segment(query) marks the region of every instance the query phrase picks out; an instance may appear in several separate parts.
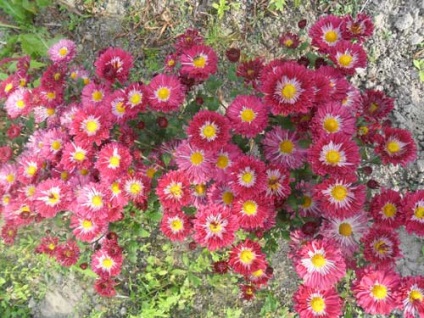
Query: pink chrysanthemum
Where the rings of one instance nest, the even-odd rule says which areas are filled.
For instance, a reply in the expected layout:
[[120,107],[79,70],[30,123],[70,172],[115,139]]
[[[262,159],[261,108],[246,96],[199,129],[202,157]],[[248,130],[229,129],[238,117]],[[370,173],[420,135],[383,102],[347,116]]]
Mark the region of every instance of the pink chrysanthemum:
[[3,240],[4,244],[9,245],[13,245],[17,236],[18,228],[13,222],[11,222],[8,221],[4,223],[1,229],[1,233],[0,235]]
[[348,75],[354,75],[357,68],[365,68],[367,64],[367,55],[362,46],[358,44],[343,40],[338,43],[331,48],[329,57],[343,74]]
[[359,13],[354,18],[348,14],[344,19],[343,38],[346,40],[356,40],[360,43],[364,42],[366,39],[372,35],[374,30],[374,26],[372,21],[370,17],[363,13]]
[[399,238],[397,232],[393,231],[393,229],[386,227],[377,225],[373,225],[365,236],[362,237],[361,242],[363,243],[364,249],[363,254],[365,259],[375,264],[394,264],[394,262],[402,256],[401,253],[399,244],[400,244]]
[[114,280],[109,277],[100,277],[95,281],[94,286],[94,288],[99,295],[103,297],[114,297],[116,294],[115,286],[118,284]]
[[125,103],[125,92],[122,90],[117,90],[112,93],[106,97],[103,103],[103,107],[108,110],[111,115],[110,117],[114,123],[118,123],[122,124],[126,122],[128,118],[127,116],[129,107]]
[[251,283],[256,287],[265,287],[268,283],[271,278],[272,280],[273,275],[273,271],[272,267],[268,266],[267,267],[264,271],[264,269],[257,269],[259,270],[253,272],[249,275],[244,277],[246,280]]
[[260,99],[255,96],[238,95],[228,107],[226,113],[226,115],[230,120],[232,128],[236,133],[248,138],[253,138],[265,129],[268,123],[268,110],[262,103]]
[[332,135],[324,136],[309,148],[308,155],[308,160],[311,165],[312,171],[317,174],[323,176],[328,174],[332,176],[345,176],[354,174],[360,162],[360,157],[359,148],[355,142],[353,142],[351,137],[340,134],[330,134]]
[[352,289],[358,305],[362,307],[365,312],[371,314],[388,315],[396,308],[399,306],[399,300],[397,291],[400,281],[399,275],[387,268],[375,269],[372,267],[367,267],[362,271],[357,279],[353,282]]
[[115,255],[110,255],[106,248],[102,248],[93,253],[91,260],[91,267],[94,272],[100,276],[105,278],[113,276],[117,276],[121,271],[123,261],[123,257],[122,252],[115,253]]
[[216,204],[231,208],[233,204],[235,196],[234,192],[233,191],[227,183],[216,183],[212,185],[210,193],[208,199],[211,204]]
[[180,58],[181,67],[180,72],[183,76],[197,80],[205,80],[212,74],[216,73],[217,69],[218,58],[215,52],[211,47],[204,45],[195,45],[182,52]]
[[414,234],[420,237],[424,237],[424,190],[418,190],[415,192],[408,192],[404,200],[405,225],[405,228],[408,233]]
[[102,234],[106,232],[107,228],[107,223],[101,219],[93,218],[81,217],[75,214],[71,216],[70,226],[74,236],[79,240],[85,242],[91,242],[98,238]]
[[299,46],[300,42],[299,37],[298,35],[290,32],[284,32],[279,38],[279,44],[283,47],[289,49],[295,49]]
[[192,194],[191,192],[192,200],[192,204],[195,208],[199,209],[207,205],[208,203],[208,188],[207,184],[203,183],[199,183],[197,184],[192,184]]
[[325,237],[333,239],[338,245],[345,255],[346,257],[350,257],[355,252],[359,249],[359,242],[362,237],[368,230],[368,223],[369,219],[366,213],[362,211],[352,216],[347,218],[331,218],[324,221],[321,227],[320,233]]
[[256,196],[260,194],[265,191],[267,187],[266,172],[266,168],[264,163],[258,159],[252,156],[244,155],[238,158],[238,159],[229,170],[229,174],[230,186],[236,195],[252,195]]
[[31,101],[31,93],[28,89],[20,87],[8,96],[4,106],[7,113],[10,118],[13,119],[23,115],[27,115],[31,110],[32,106]]
[[32,90],[33,96],[33,101],[38,101],[34,104],[38,105],[40,104],[54,111],[59,105],[63,104],[64,100],[64,87],[60,86],[40,86]]
[[130,200],[137,203],[143,203],[147,200],[150,190],[150,181],[148,177],[144,175],[140,172],[134,174],[127,177],[123,179],[122,184],[122,188],[125,196]]
[[99,183],[90,182],[77,189],[75,194],[76,200],[72,209],[77,215],[90,219],[94,219],[95,218],[103,220],[107,219],[109,206],[109,198],[107,190],[102,187]]
[[264,147],[264,157],[271,163],[276,164],[288,169],[296,169],[302,166],[306,159],[307,150],[299,146],[299,139],[298,133],[285,130],[277,126],[275,126],[272,130],[266,133],[262,143]]
[[194,239],[198,244],[207,248],[212,251],[231,245],[233,243],[235,236],[235,232],[239,227],[237,217],[230,212],[230,210],[220,205],[210,205],[199,209],[196,214],[196,217],[194,221]]
[[366,120],[373,122],[379,122],[385,119],[390,112],[394,109],[394,99],[386,96],[384,92],[377,90],[373,90],[369,89],[362,93],[361,106],[362,113]]
[[328,289],[335,285],[346,273],[346,265],[342,254],[336,243],[331,240],[326,239],[322,240],[313,240],[307,243],[298,250],[296,259],[295,260],[295,269],[299,276],[303,279],[304,285],[315,288]]
[[41,158],[28,151],[23,153],[19,156],[17,161],[18,163],[18,179],[21,183],[26,184],[33,183],[40,174],[41,169],[42,171],[43,162]]
[[18,75],[16,74],[12,74],[4,80],[0,82],[0,99],[5,98],[6,98],[11,94],[17,89],[22,86],[20,84],[20,79]]
[[267,183],[266,196],[276,198],[274,199],[281,200],[287,198],[291,192],[290,183],[290,171],[276,165],[271,165],[267,166],[266,173],[267,179]]
[[186,131],[190,142],[192,145],[201,149],[213,151],[219,150],[223,145],[227,144],[230,139],[230,132],[229,134],[230,125],[228,119],[219,113],[207,110],[200,110],[190,121]]
[[263,61],[260,57],[255,59],[242,62],[238,65],[236,72],[237,76],[241,77],[244,79],[245,83],[249,83],[253,84],[253,87],[256,87],[262,70],[264,66]]
[[361,94],[359,89],[352,85],[350,85],[348,89],[345,93],[341,101],[341,105],[345,108],[349,110],[351,114],[356,114],[360,108],[361,107],[362,99]]
[[300,285],[298,289],[293,295],[294,307],[300,318],[336,318],[342,316],[342,300],[335,288],[321,289],[321,286],[311,287]]
[[62,150],[64,145],[68,142],[69,138],[65,131],[60,129],[54,128],[45,132],[42,143],[43,147],[41,151],[41,156],[49,160],[55,160]]
[[213,168],[212,153],[208,151],[193,146],[187,141],[183,141],[178,147],[174,153],[174,157],[179,169],[185,172],[191,183],[201,183],[206,182],[210,180],[211,172]]
[[173,210],[177,210],[184,206],[188,205],[191,199],[190,192],[190,184],[189,180],[187,176],[184,172],[178,170],[176,171],[171,171],[161,177],[158,181],[158,185],[156,189],[156,193],[161,204],[167,209]]
[[301,191],[301,203],[299,206],[299,214],[303,217],[314,217],[321,216],[321,211],[318,202],[313,196],[315,184],[304,182],[306,181],[300,181],[296,186],[296,190]]
[[116,48],[110,47],[100,54],[94,64],[96,68],[96,73],[99,77],[107,80],[112,83],[117,80],[121,83],[125,82],[128,78],[130,70],[133,66],[133,58],[130,53],[120,48]]
[[190,233],[192,229],[192,225],[188,217],[184,212],[175,210],[174,212],[164,212],[162,220],[160,226],[162,233],[172,241],[183,241]]
[[67,242],[58,246],[55,253],[56,259],[61,266],[69,267],[77,263],[80,254],[80,250],[76,242],[77,241],[69,240]]
[[337,16],[331,15],[326,16],[322,17],[312,25],[309,31],[309,35],[312,40],[312,45],[318,47],[321,51],[326,52],[330,49],[328,48],[335,46],[339,41],[343,39],[342,33],[343,27],[343,18]]
[[315,186],[313,197],[318,201],[321,210],[324,215],[330,218],[333,217],[346,218],[355,215],[358,211],[362,209],[366,198],[366,189],[364,185],[355,185],[356,181],[356,178],[348,176],[344,178],[330,178]]
[[18,178],[18,169],[16,164],[12,164],[8,163],[10,164],[4,164],[0,166],[0,186],[2,186],[5,191],[9,191],[17,182]]
[[214,172],[211,175],[214,180],[218,182],[227,181],[229,168],[233,165],[234,161],[243,154],[240,148],[232,143],[228,143],[220,150],[218,152],[216,156]]
[[85,86],[82,90],[81,94],[82,104],[85,105],[89,105],[94,104],[98,105],[105,101],[106,97],[111,93],[111,91],[110,87],[104,84],[98,84],[94,82],[92,82]]
[[373,217],[375,222],[379,224],[384,225],[393,229],[396,229],[405,224],[404,223],[403,202],[403,201],[399,192],[389,189],[383,189],[380,194],[376,194],[371,200],[370,205],[370,213]]
[[36,188],[36,192],[34,196],[35,204],[36,211],[42,216],[46,218],[50,218],[54,217],[57,213],[63,210],[67,209],[69,203],[71,198],[71,191],[69,187],[61,180],[57,179],[48,179],[39,183]]
[[[333,101],[337,102],[341,102],[346,95],[351,85],[339,69],[335,68],[331,66],[322,66],[317,70],[315,72],[316,75],[323,76],[329,80],[327,89],[329,89],[329,98]],[[320,100],[323,102],[328,102],[328,100]]]
[[415,142],[410,131],[403,129],[398,128],[385,127],[383,130],[383,135],[378,140],[377,145],[374,149],[381,159],[384,164],[391,164],[405,166],[415,160],[417,156],[417,147]]
[[147,99],[145,91],[145,86],[141,84],[137,83],[131,83],[125,90],[125,103],[128,107],[127,112],[127,117],[132,119],[136,117],[139,113],[144,111],[147,105]]
[[262,228],[265,221],[268,217],[273,207],[272,203],[268,199],[263,196],[258,196],[258,193],[254,193],[250,196],[245,194],[241,199],[236,200],[232,208],[232,213],[237,216],[240,227],[246,230],[253,230]]
[[56,250],[58,246],[59,238],[57,237],[50,236],[46,236],[41,239],[41,240],[40,244],[36,247],[35,251],[38,253],[42,253],[51,256],[49,257],[54,257]]
[[174,45],[175,49],[179,52],[189,49],[193,46],[196,45],[202,45],[203,43],[203,38],[199,31],[195,29],[187,29],[184,33],[176,37],[175,43]]
[[61,40],[50,47],[48,51],[49,56],[53,63],[68,63],[75,57],[76,53],[76,46],[74,42],[70,40],[66,39],[61,39]]
[[294,113],[307,113],[313,105],[314,97],[314,89],[312,77],[309,70],[296,63],[288,62],[274,68],[272,73],[263,81],[261,89],[264,94],[263,100],[265,104],[269,105],[273,114],[276,115],[283,115],[285,116]]
[[229,259],[229,266],[237,273],[244,275],[249,275],[254,272],[260,269],[265,270],[267,266],[267,262],[259,244],[256,242],[247,239],[236,246],[232,248],[230,252]]
[[159,74],[152,79],[150,83],[146,87],[146,95],[148,103],[152,109],[156,111],[167,112],[173,112],[178,110],[182,104],[184,100],[185,96],[185,90],[183,86],[177,77],[172,75]]
[[99,171],[100,177],[103,179],[111,180],[115,179],[127,171],[130,166],[132,161],[132,157],[129,149],[121,144],[116,142],[113,142],[106,145],[101,148],[97,155],[97,160],[95,166]]
[[81,169],[87,169],[92,166],[93,152],[91,146],[83,146],[77,145],[73,142],[69,142],[64,145],[60,163],[67,172],[72,172],[76,169],[80,170]]
[[399,299],[401,303],[401,307],[400,307],[403,311],[403,318],[413,318],[417,317],[422,318],[424,317],[424,276],[408,276],[406,277],[402,277],[399,289]]
[[320,106],[315,114],[313,119],[311,123],[311,133],[314,140],[317,140],[324,136],[339,133],[344,134],[349,136],[353,136],[356,131],[356,120],[348,109],[344,107],[339,103],[334,102],[330,102]]

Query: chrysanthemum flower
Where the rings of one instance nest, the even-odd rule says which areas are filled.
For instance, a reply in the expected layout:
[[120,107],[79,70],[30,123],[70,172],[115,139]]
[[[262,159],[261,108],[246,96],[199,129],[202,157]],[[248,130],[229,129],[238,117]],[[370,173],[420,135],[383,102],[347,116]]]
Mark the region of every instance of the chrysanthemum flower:
[[108,192],[99,183],[90,182],[77,189],[75,193],[76,200],[72,209],[77,215],[90,219],[96,218],[104,220],[107,218],[109,206],[108,204],[109,200]]
[[368,89],[363,92],[361,100],[361,107],[362,113],[366,120],[373,122],[379,122],[385,119],[390,112],[394,109],[394,99],[386,96],[384,92],[378,90],[374,90]]
[[0,82],[0,99],[5,98],[6,98],[11,94],[17,89],[20,87],[20,79],[18,75],[16,74],[12,74],[4,80]]
[[104,220],[96,218],[91,218],[83,217],[73,214],[70,223],[70,227],[74,236],[79,240],[85,242],[92,242],[102,234],[106,232],[107,228],[107,224]]
[[167,209],[176,210],[182,207],[188,205],[191,199],[190,192],[190,183],[187,176],[184,172],[178,170],[176,171],[171,171],[161,177],[158,181],[158,185],[156,189],[156,193],[161,204]]
[[264,67],[263,61],[260,57],[255,59],[246,61],[240,63],[237,68],[236,73],[236,75],[243,78],[245,82],[245,83],[249,83],[253,84],[253,88],[257,86],[257,82],[260,76],[263,67]]
[[212,185],[210,193],[208,199],[212,204],[217,204],[221,205],[225,207],[232,207],[235,197],[235,195],[233,191],[227,183],[216,183]]
[[341,101],[341,105],[345,108],[349,110],[351,114],[356,114],[360,108],[361,107],[362,99],[361,94],[359,89],[352,85],[350,85],[348,89],[345,93],[342,100]]
[[97,155],[97,160],[95,166],[99,171],[100,177],[106,179],[111,180],[116,178],[127,171],[130,166],[132,162],[132,157],[130,152],[128,148],[121,144],[116,142],[111,142],[101,148]]
[[282,115],[286,116],[293,113],[307,113],[313,104],[314,98],[314,93],[313,78],[308,70],[304,67],[296,63],[288,62],[274,68],[272,73],[263,81],[261,89],[264,94],[263,102],[271,107],[271,112],[275,115]]
[[200,208],[197,212],[194,222],[194,233],[193,238],[198,244],[207,248],[212,251],[231,245],[233,243],[235,236],[235,232],[239,227],[237,217],[231,213],[229,209],[219,205],[211,205]]
[[150,192],[150,179],[140,172],[130,175],[122,180],[122,189],[125,196],[130,200],[137,203],[142,203],[146,201]]
[[269,197],[273,197],[279,200],[287,198],[291,192],[290,183],[290,172],[287,170],[277,165],[271,165],[266,168],[267,183],[266,196]]
[[74,82],[75,81],[81,80],[84,85],[86,85],[90,83],[90,75],[88,71],[82,67],[80,66],[74,66],[70,68],[69,74],[70,80],[71,78]]
[[7,113],[10,118],[13,119],[23,115],[27,115],[31,111],[32,107],[31,100],[31,93],[28,89],[20,87],[10,94],[7,99],[4,106]]
[[360,162],[360,157],[359,148],[355,142],[353,142],[351,137],[340,134],[330,134],[332,135],[324,136],[309,148],[308,155],[308,160],[311,165],[312,171],[317,174],[323,176],[328,174],[332,176],[343,176],[356,174],[355,172]]
[[40,155],[48,160],[54,160],[57,156],[62,150],[64,146],[68,141],[69,137],[66,132],[60,129],[54,128],[45,132],[42,143],[43,143],[43,147]]
[[283,47],[289,49],[295,49],[299,46],[300,42],[299,37],[298,35],[290,32],[284,32],[279,38],[279,44]]
[[67,185],[63,181],[59,179],[48,179],[39,183],[36,188],[36,192],[34,198],[35,202],[35,206],[37,213],[44,217],[48,218],[52,218],[59,212],[63,210],[67,209],[70,199],[71,191]]
[[378,139],[377,145],[374,149],[381,159],[384,164],[391,164],[405,166],[416,159],[417,153],[417,147],[415,142],[410,131],[403,129],[398,128],[385,127],[383,130],[383,135]]
[[161,221],[160,228],[163,234],[167,237],[172,241],[183,241],[190,233],[192,229],[192,225],[187,215],[183,212],[178,210],[174,210],[174,212],[164,212],[163,217]]
[[59,264],[63,265],[61,266],[69,267],[75,264],[78,260],[80,254],[80,250],[76,242],[72,240],[68,240],[67,242],[58,246],[57,246],[55,254],[57,260]]
[[312,25],[309,31],[309,35],[312,40],[312,45],[318,47],[322,52],[327,52],[329,48],[335,46],[339,41],[343,39],[342,33],[343,27],[343,18],[336,16],[332,15],[328,15],[321,18]]
[[18,229],[14,222],[7,221],[2,226],[0,235],[6,245],[13,245],[15,241],[15,239],[17,235]]
[[322,214],[317,200],[313,196],[315,184],[304,182],[306,181],[300,181],[296,186],[297,190],[301,191],[301,203],[299,206],[299,214],[303,217],[314,217],[319,216]]
[[375,222],[379,224],[384,225],[393,229],[398,228],[404,224],[403,201],[399,192],[389,189],[383,189],[380,194],[373,196],[370,203],[370,213],[373,217]]
[[390,228],[374,224],[370,229],[368,233],[362,237],[361,242],[363,243],[364,249],[363,254],[365,259],[375,264],[392,264],[401,257],[400,244],[399,238],[397,232]]
[[63,150],[60,163],[67,172],[72,172],[76,169],[80,170],[81,169],[87,169],[92,165],[93,153],[91,146],[81,146],[76,144],[72,142],[68,142],[63,146]]
[[166,72],[172,72],[176,66],[177,65],[178,55],[179,54],[173,53],[171,54],[170,54],[165,57],[164,66]]
[[123,261],[123,257],[122,253],[118,253],[112,256],[106,249],[102,248],[93,253],[91,260],[91,267],[94,272],[100,276],[105,278],[113,276],[117,276],[121,271]]
[[406,231],[409,233],[414,234],[420,237],[424,237],[424,190],[418,190],[415,192],[408,192],[404,200],[405,227]]
[[261,192],[266,191],[267,186],[266,173],[266,168],[264,163],[258,159],[252,156],[244,155],[238,158],[238,159],[229,170],[229,174],[230,186],[236,195],[259,195]]
[[362,237],[368,230],[368,224],[369,218],[365,212],[361,211],[350,217],[346,218],[330,218],[324,221],[321,227],[320,233],[325,237],[333,239],[338,245],[345,255],[347,257],[352,256],[354,252],[358,250],[359,246],[359,242]]
[[336,243],[331,240],[326,239],[322,240],[313,240],[303,245],[297,253],[297,257],[295,260],[295,268],[297,273],[303,280],[305,285],[310,287],[326,289],[330,288],[342,278],[343,278],[346,273],[346,265],[342,254]]
[[273,277],[273,271],[272,267],[268,266],[267,267],[264,271],[264,269],[260,269],[251,273],[250,275],[246,276],[245,277],[246,280],[251,283],[256,287],[263,287],[267,285],[269,280]]
[[266,261],[265,256],[261,250],[260,245],[256,242],[247,239],[234,247],[230,250],[229,261],[229,266],[237,273],[244,275],[249,275],[253,272],[261,269],[265,270],[267,265]]
[[360,44],[352,43],[344,40],[331,47],[329,57],[340,70],[346,75],[354,75],[357,68],[365,68],[367,64],[367,55],[363,48]]
[[184,33],[176,37],[174,45],[176,51],[180,52],[191,48],[192,46],[197,45],[202,45],[203,43],[203,38],[199,31],[195,29],[187,29]]
[[228,173],[229,169],[233,164],[235,160],[243,154],[240,148],[232,143],[228,143],[220,150],[218,152],[216,156],[214,172],[211,175],[215,181],[219,182],[228,180]]
[[187,141],[183,141],[178,147],[174,153],[174,157],[179,169],[185,172],[191,183],[202,183],[206,182],[210,180],[211,172],[213,168],[212,153],[208,151],[193,146]]
[[294,307],[300,318],[336,318],[342,316],[342,300],[335,288],[321,289],[321,286],[311,287],[300,285],[298,289],[293,295]]
[[42,169],[43,163],[42,159],[36,156],[28,151],[23,153],[19,156],[17,161],[18,163],[18,179],[21,183],[26,184],[33,183],[36,178],[40,175],[40,170]]
[[295,169],[301,167],[304,163],[306,159],[307,150],[300,147],[299,142],[299,137],[296,132],[285,130],[277,126],[275,126],[272,130],[266,133],[262,143],[264,147],[264,157],[271,163],[276,164],[288,169]]
[[55,85],[53,86],[40,86],[32,90],[33,97],[32,101],[38,101],[34,104],[45,106],[49,109],[55,109],[64,102],[64,87]]
[[[329,80],[328,85],[329,83],[329,98],[333,101],[337,102],[341,102],[346,95],[351,86],[351,85],[339,69],[331,66],[322,66],[314,72],[315,76],[323,76]],[[328,102],[328,100],[321,100],[323,102]]]
[[372,267],[367,267],[362,271],[357,279],[353,282],[352,289],[358,305],[367,313],[371,314],[386,315],[390,314],[393,310],[399,306],[398,289],[400,278],[395,272],[387,268],[375,269]]
[[238,95],[228,107],[226,113],[226,115],[230,120],[232,128],[236,133],[248,138],[253,138],[265,129],[268,123],[268,110],[262,103],[260,99],[255,96],[242,95]]
[[12,186],[15,185],[18,179],[18,168],[16,164],[4,164],[0,166],[0,185],[6,190],[4,191],[9,191]]
[[117,90],[112,93],[106,97],[103,103],[104,108],[108,109],[111,115],[111,118],[114,123],[118,123],[122,124],[125,123],[128,118],[127,116],[128,112],[128,107],[125,102],[125,92],[122,90]]
[[343,218],[352,216],[362,209],[365,201],[366,189],[364,185],[355,185],[356,181],[356,178],[347,176],[344,178],[330,178],[315,186],[313,198],[318,201],[322,213],[328,217],[336,217]]
[[424,317],[424,276],[408,276],[406,277],[402,277],[399,289],[399,299],[401,303],[401,308],[403,312],[403,317],[407,318]]
[[147,105],[147,98],[145,92],[145,86],[141,84],[137,83],[131,83],[125,90],[125,103],[128,107],[127,112],[127,118],[135,118],[139,113],[144,111]]
[[114,297],[116,294],[115,286],[118,284],[111,278],[109,277],[100,277],[94,282],[94,287],[96,291],[100,296],[105,297]]
[[75,57],[76,53],[76,46],[74,42],[70,40],[66,39],[61,39],[60,41],[54,44],[49,48],[48,53],[50,58],[53,62],[54,63],[68,63]]
[[232,208],[232,213],[237,216],[240,227],[246,230],[250,230],[259,229],[263,227],[264,221],[269,217],[270,211],[273,207],[272,203],[266,198],[262,196],[258,196],[258,193],[252,193],[252,195],[243,195],[243,197],[235,201],[235,202]]
[[49,257],[54,257],[56,250],[58,246],[59,238],[57,237],[50,236],[46,236],[41,239],[41,240],[40,244],[36,247],[35,251],[38,253],[42,253],[51,256]]
[[153,110],[157,111],[166,112],[170,112],[177,111],[183,103],[185,96],[185,90],[183,86],[177,77],[172,75],[159,74],[152,79],[150,83],[146,87],[146,95],[148,103]]
[[228,119],[219,113],[207,110],[202,110],[195,114],[189,124],[186,131],[190,142],[193,146],[206,150],[215,151],[221,149],[223,145],[227,144],[230,139],[230,135],[229,131],[230,127]]
[[218,58],[215,52],[211,47],[204,45],[194,45],[188,49],[184,50],[181,54],[180,59],[181,66],[180,73],[184,76],[198,80],[205,80],[212,74],[216,73],[217,69]]
[[343,37],[346,40],[356,40],[360,43],[364,42],[366,39],[372,35],[374,30],[374,26],[372,21],[370,17],[363,13],[358,13],[354,18],[349,15],[345,16],[344,20]]
[[207,205],[208,203],[208,188],[206,184],[204,183],[200,183],[196,184],[192,184],[191,189],[192,187],[192,194],[191,192],[192,200],[192,205],[198,209]]
[[334,102],[330,102],[320,106],[315,114],[311,123],[311,133],[314,140],[317,140],[322,137],[327,135],[339,133],[344,134],[349,136],[353,136],[356,131],[356,120],[350,111],[339,103]]
[[93,82],[85,86],[82,90],[81,94],[82,104],[85,105],[89,105],[94,104],[98,105],[103,102],[106,98],[111,92],[110,87],[104,84],[97,84]]
[[109,47],[105,50],[97,59],[94,64],[96,68],[96,74],[101,78],[103,78],[112,83],[117,79],[120,83],[124,83],[128,79],[129,73],[133,65],[133,58],[130,53],[120,48]]

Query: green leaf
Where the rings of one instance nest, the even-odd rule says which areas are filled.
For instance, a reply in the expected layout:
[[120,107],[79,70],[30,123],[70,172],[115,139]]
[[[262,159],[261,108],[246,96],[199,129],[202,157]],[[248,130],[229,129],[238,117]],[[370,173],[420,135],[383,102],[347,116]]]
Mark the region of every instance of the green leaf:
[[422,82],[424,82],[424,72],[420,72],[419,75],[421,83]]
[[420,61],[418,60],[413,60],[413,64],[416,68],[420,69],[421,65]]
[[20,34],[20,39],[22,50],[24,53],[29,55],[32,57],[36,57],[45,56],[47,53],[48,46],[44,39],[38,34]]
[[0,80],[2,80],[2,81],[8,78],[9,75],[4,73],[0,73]]
[[201,285],[202,284],[202,280],[198,277],[195,275],[191,273],[188,273],[188,278],[191,283],[196,287]]

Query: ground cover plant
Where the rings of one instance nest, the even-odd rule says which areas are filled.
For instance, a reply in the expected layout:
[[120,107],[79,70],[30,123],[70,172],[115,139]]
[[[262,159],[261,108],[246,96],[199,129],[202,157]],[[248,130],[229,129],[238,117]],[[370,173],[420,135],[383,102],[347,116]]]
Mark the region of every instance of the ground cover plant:
[[[258,57],[241,61],[238,48],[230,49],[220,58],[197,30],[188,30],[179,36],[158,74],[139,83],[132,55],[121,48],[107,48],[98,54],[93,74],[74,62],[76,44],[62,39],[49,49],[50,62],[39,78],[26,57],[4,60],[2,65],[8,76],[0,85],[5,111],[9,119],[4,128],[9,139],[3,139],[0,179],[2,186],[2,236],[5,243],[13,244],[18,233],[53,220],[56,224],[39,243],[35,251],[48,255],[65,267],[78,265],[97,276],[93,287],[101,295],[112,298],[117,292],[137,298],[158,295],[157,302],[141,309],[144,315],[167,316],[173,307],[183,308],[201,282],[196,273],[210,268],[239,284],[242,299],[251,300],[272,279],[273,271],[266,256],[278,247],[278,238],[289,235],[291,242],[290,257],[302,282],[294,296],[294,309],[301,317],[320,316],[330,317],[347,316],[359,305],[366,313],[387,315],[396,310],[408,315],[423,314],[422,277],[400,277],[394,270],[394,262],[401,256],[396,228],[404,226],[409,233],[422,236],[423,191],[401,193],[388,189],[370,192],[379,185],[368,177],[371,164],[407,165],[416,158],[416,146],[409,132],[392,126],[387,118],[395,101],[380,90],[359,91],[348,79],[366,65],[366,54],[361,44],[372,35],[373,24],[365,14],[352,17],[325,16],[305,30],[305,21],[299,21],[299,33],[284,33],[279,40],[285,54],[271,61]],[[181,257],[159,258],[150,256],[142,273],[133,273],[130,267],[138,262],[139,252],[151,251],[141,239],[155,234],[157,221],[160,232],[174,242],[190,242],[189,248],[201,253],[191,265],[185,249]],[[220,97],[222,81],[228,86],[228,98]],[[174,276],[170,290],[163,287],[169,275]],[[164,245],[162,249],[169,250],[172,245]]]

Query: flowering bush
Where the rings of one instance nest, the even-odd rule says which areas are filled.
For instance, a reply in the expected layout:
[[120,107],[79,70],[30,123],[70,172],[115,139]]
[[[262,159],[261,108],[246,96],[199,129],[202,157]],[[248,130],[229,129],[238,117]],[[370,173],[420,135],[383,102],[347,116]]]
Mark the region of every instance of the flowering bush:
[[214,49],[206,45],[198,31],[188,30],[176,38],[173,51],[166,58],[162,70],[149,81],[138,82],[132,54],[120,48],[107,48],[98,54],[93,74],[73,61],[77,53],[75,42],[63,39],[49,49],[50,64],[36,81],[31,76],[29,58],[7,59],[2,64],[13,63],[16,70],[0,83],[0,95],[9,120],[5,128],[9,138],[1,144],[0,171],[1,214],[4,221],[1,236],[6,244],[13,244],[20,229],[55,218],[67,233],[55,236],[53,231],[42,239],[36,251],[49,255],[66,267],[77,264],[86,246],[90,246],[90,265],[97,278],[93,288],[103,296],[114,296],[126,255],[119,238],[128,230],[118,222],[130,211],[160,210],[160,231],[173,242],[187,241],[221,254],[221,259],[210,265],[218,275],[229,271],[245,281],[240,287],[242,298],[249,300],[274,276],[267,256],[278,238],[290,227],[290,257],[302,282],[293,298],[295,309],[301,317],[340,317],[345,310],[342,304],[352,298],[366,313],[389,314],[395,309],[403,312],[405,317],[424,316],[424,277],[401,277],[395,271],[394,263],[401,255],[396,229],[404,226],[408,233],[424,237],[424,191],[401,193],[388,188],[375,191],[380,185],[370,178],[370,162],[407,166],[416,156],[416,145],[409,131],[393,127],[387,116],[394,107],[394,100],[381,91],[358,89],[348,79],[367,63],[363,42],[372,35],[373,25],[369,17],[360,13],[357,17],[324,16],[305,32],[305,21],[301,21],[298,34],[286,33],[278,40],[282,47],[282,57],[269,61],[260,58],[240,60],[240,51],[233,47],[226,52],[227,61],[220,61]]

